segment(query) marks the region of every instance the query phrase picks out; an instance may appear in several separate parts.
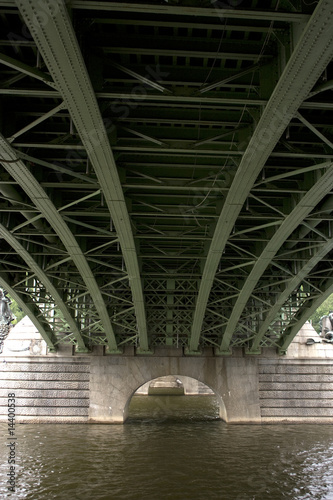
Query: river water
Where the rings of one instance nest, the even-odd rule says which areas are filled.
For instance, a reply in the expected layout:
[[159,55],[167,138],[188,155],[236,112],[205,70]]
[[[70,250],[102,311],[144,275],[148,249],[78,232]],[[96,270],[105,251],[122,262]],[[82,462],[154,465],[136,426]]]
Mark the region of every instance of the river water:
[[8,429],[5,423],[0,424],[0,480],[0,498],[40,500],[44,499],[117,500],[204,500],[208,499],[229,500],[333,499],[333,425],[228,425],[218,419],[218,404],[213,396],[135,396],[131,402],[129,419],[125,425],[49,424],[16,424],[15,435],[16,470],[16,492],[9,492],[6,485],[8,469]]

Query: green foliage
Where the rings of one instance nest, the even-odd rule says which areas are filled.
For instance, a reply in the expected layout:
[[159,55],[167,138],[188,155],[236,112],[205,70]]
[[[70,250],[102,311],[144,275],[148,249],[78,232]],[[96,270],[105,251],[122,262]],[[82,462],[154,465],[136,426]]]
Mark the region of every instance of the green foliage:
[[330,314],[329,313],[329,312],[333,311],[333,294],[328,297],[310,317],[309,320],[312,321],[312,324],[315,329],[319,334],[320,332],[319,321],[322,316]]
[[14,325],[16,324],[26,315],[15,301],[8,295],[8,299],[9,297],[11,301],[11,303],[10,307],[12,312],[16,318],[11,324]]

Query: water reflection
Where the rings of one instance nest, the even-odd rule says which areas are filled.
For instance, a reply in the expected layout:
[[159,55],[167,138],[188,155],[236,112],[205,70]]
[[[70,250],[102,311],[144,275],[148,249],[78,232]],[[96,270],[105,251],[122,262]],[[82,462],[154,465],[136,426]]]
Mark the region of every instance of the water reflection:
[[183,422],[190,421],[203,421],[219,419],[219,404],[216,396],[179,396],[165,395],[161,396],[155,395],[151,395],[147,397],[143,396],[134,396],[131,401],[129,408],[129,419],[127,423],[131,423],[139,421],[152,422],[156,424],[167,421],[179,421]]
[[[282,500],[333,500],[332,475],[330,469],[333,451],[333,426],[301,425],[228,425],[217,419],[216,401],[204,397],[195,402],[195,397],[167,397],[160,407],[150,396],[134,399],[128,424],[124,425],[21,425],[17,426],[17,452],[19,460],[18,488],[15,495],[7,494],[4,486],[7,470],[6,435],[7,429],[5,424],[0,425],[1,481],[1,498],[37,500],[50,499],[144,500],[148,499],[193,500],[212,499],[221,500]],[[203,404],[208,405],[205,412]]]

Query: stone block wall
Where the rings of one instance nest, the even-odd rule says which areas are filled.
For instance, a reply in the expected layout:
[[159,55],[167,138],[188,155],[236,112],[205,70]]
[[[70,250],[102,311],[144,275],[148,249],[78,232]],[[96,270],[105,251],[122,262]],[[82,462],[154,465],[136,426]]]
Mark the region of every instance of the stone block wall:
[[259,383],[259,395],[262,423],[329,423],[333,424],[333,365],[332,360],[314,359],[272,359],[264,358],[258,360]]
[[49,358],[45,357],[23,358],[10,358],[0,359],[0,420],[6,420],[8,412],[8,394],[14,392],[16,401],[16,421],[22,423],[56,422],[70,423],[87,421],[89,408],[89,389],[90,361],[83,358],[59,358],[55,357]]
[[[107,356],[101,346],[96,346],[89,355],[75,353],[71,345],[60,345],[57,354],[47,353],[46,345],[30,321],[25,319],[11,331],[5,343],[3,352],[0,356],[0,420],[6,421],[8,417],[8,393],[16,393],[16,422],[51,422],[55,423],[96,422],[121,423],[125,420],[130,399],[138,387],[149,387],[152,380],[167,376],[178,376],[184,385],[185,393],[200,393],[205,384],[213,389],[220,398],[220,417],[231,423],[333,423],[333,345],[321,342],[317,333],[307,324],[294,339],[285,357],[278,356],[274,349],[266,348],[260,356],[246,355],[242,349],[234,349],[232,357],[214,356],[212,349],[206,349],[205,356],[184,356],[182,349],[156,348],[153,356],[138,356],[133,348],[127,347],[123,356]],[[308,337],[314,338],[316,343],[307,346]]]

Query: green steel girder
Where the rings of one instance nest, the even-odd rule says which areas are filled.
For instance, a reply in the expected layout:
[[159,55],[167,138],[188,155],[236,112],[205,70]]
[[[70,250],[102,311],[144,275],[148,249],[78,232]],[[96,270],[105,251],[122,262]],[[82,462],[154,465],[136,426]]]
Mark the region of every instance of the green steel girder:
[[72,333],[76,339],[78,348],[81,352],[88,350],[80,333],[77,323],[70,313],[67,307],[63,301],[58,291],[46,274],[38,265],[30,254],[24,248],[19,242],[16,237],[1,224],[0,225],[0,237],[6,240],[25,262],[31,270],[42,283],[53,297],[56,306],[62,313],[70,328]]
[[0,53],[0,63],[15,69],[22,73],[33,77],[40,80],[44,83],[52,87],[52,88],[57,89],[56,84],[52,80],[49,74],[43,72],[36,68],[27,65],[4,54]]
[[280,339],[278,343],[279,354],[285,354],[290,344],[299,331],[307,320],[316,310],[333,292],[333,278],[328,278],[325,283],[321,285],[321,293],[318,297],[311,301],[311,304],[301,309],[297,315],[294,319],[293,323],[286,329],[283,335]]
[[254,265],[245,282],[234,306],[227,325],[223,334],[220,351],[228,350],[231,338],[239,318],[243,311],[261,276],[283,244],[291,234],[306,217],[331,190],[333,187],[333,163],[323,164],[323,169],[326,171],[317,182],[299,202],[276,231]]
[[[218,4],[212,8],[206,8],[184,7],[180,8],[169,5],[161,5],[143,4],[127,2],[106,2],[104,1],[98,2],[86,0],[69,0],[70,7],[74,9],[81,9],[101,11],[121,11],[126,10],[126,12],[153,13],[161,15],[187,15],[193,17],[197,16],[228,19],[248,19],[287,22],[303,23],[309,21],[309,16],[296,12],[289,12],[285,13],[270,11],[239,10],[226,8],[222,9]],[[13,1],[8,0],[8,4],[13,5]]]
[[[34,1],[16,1],[26,23],[30,30],[54,80],[59,88],[82,141],[86,148],[90,161],[94,168],[117,231],[131,285],[140,339],[140,346],[143,351],[148,350],[148,342],[144,302],[137,254],[126,204],[108,137],[97,103],[65,4],[60,1],[55,2],[55,9],[49,12],[46,26],[43,22],[35,24],[40,12],[40,8]],[[66,70],[60,65],[66,64]]]
[[7,276],[4,272],[0,270],[0,284],[2,288],[6,289],[7,293],[17,302],[20,307],[26,314],[32,322],[46,343],[48,348],[50,352],[56,352],[56,344],[57,340],[53,332],[50,328],[48,324],[44,325],[38,319],[38,313],[36,305],[26,303],[23,296],[14,289],[12,287]]
[[12,142],[19,136],[23,134],[29,130],[35,127],[52,116],[56,114],[60,111],[65,108],[64,102],[60,104],[48,112],[38,118],[20,130],[14,133],[11,137],[7,138],[8,142]]
[[116,349],[116,343],[113,330],[108,313],[101,295],[101,293],[90,268],[74,236],[49,198],[43,189],[21,160],[17,159],[14,151],[7,141],[0,135],[0,144],[1,158],[0,162],[15,180],[21,184],[25,191],[45,218],[54,229],[67,250],[69,255],[78,269],[87,287],[96,307],[105,330],[106,335],[112,349]]
[[[217,223],[212,242],[208,254],[204,269],[195,312],[190,342],[190,351],[196,351],[198,347],[202,325],[209,296],[216,271],[229,235],[233,228],[238,215],[259,173],[282,134],[322,72],[326,67],[333,55],[333,30],[329,28],[332,18],[329,2],[321,0],[304,31],[298,44],[291,56],[277,85],[264,111],[241,162]],[[265,136],[269,130],[269,141]]]
[[[223,10],[209,0],[173,2],[127,0],[123,2],[0,0],[1,53],[0,58],[0,132],[12,146],[12,163],[0,165],[0,223],[16,242],[13,248],[3,239],[0,263],[14,292],[38,307],[32,310],[42,325],[49,323],[57,342],[76,342],[64,318],[75,317],[82,340],[88,345],[106,345],[110,331],[90,297],[94,289],[101,294],[96,299],[113,328],[111,352],[121,346],[130,345],[147,354],[154,345],[186,346],[186,352],[198,354],[208,345],[220,355],[221,329],[233,334],[223,350],[241,345],[253,352],[262,346],[280,347],[292,338],[295,324],[306,316],[306,308],[324,297],[333,251],[330,244],[333,227],[332,190],[289,236],[290,228],[297,223],[297,206],[322,174],[324,160],[332,161],[333,130],[331,121],[333,68],[331,56],[332,0],[323,0],[318,4],[267,1],[264,11],[260,0]],[[17,170],[16,159],[26,165],[25,178],[7,175]],[[87,287],[85,271],[89,267],[97,288]],[[78,245],[68,249],[65,225]],[[61,298],[65,313],[56,314],[55,303]],[[73,252],[78,262],[83,257],[87,267],[75,265]],[[48,219],[45,212],[51,200],[53,211]],[[0,159],[9,160],[3,150]],[[29,184],[32,173],[36,183]]]

